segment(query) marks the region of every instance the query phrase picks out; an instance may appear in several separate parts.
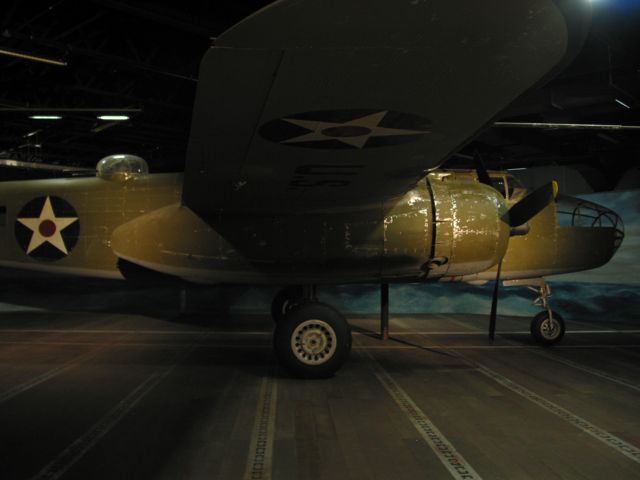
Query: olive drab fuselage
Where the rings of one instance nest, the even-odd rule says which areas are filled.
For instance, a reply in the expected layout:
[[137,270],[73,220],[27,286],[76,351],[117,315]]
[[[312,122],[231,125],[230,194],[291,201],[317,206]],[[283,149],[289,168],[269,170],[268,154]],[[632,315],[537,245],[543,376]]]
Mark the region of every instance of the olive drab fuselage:
[[[509,206],[524,196],[523,189],[500,192],[477,181],[474,171],[432,172],[403,197],[351,208],[339,208],[285,215],[220,214],[203,220],[181,204],[182,174],[135,175],[124,179],[86,178],[7,182],[0,187],[0,205],[5,207],[0,228],[0,266],[109,278],[124,278],[121,261],[197,283],[286,284],[445,281],[485,281],[495,277],[495,266],[503,259],[503,278],[528,278],[593,268],[606,262],[614,252],[612,228],[560,227],[554,203],[532,220],[527,235],[512,237],[505,218]],[[47,198],[61,234],[57,241],[44,226]],[[55,211],[68,204],[75,214]],[[70,221],[76,236],[65,233]],[[36,200],[29,214],[23,207]],[[493,172],[492,177],[503,177],[506,183],[506,174]],[[53,258],[46,258],[47,251],[57,253]]]

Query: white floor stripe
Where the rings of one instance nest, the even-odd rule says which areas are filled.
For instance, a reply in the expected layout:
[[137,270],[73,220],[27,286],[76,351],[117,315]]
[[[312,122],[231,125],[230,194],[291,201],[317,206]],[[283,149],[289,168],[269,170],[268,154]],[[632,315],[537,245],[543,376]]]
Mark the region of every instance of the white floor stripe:
[[59,375],[69,369],[76,366],[90,358],[104,351],[108,347],[114,346],[113,344],[105,345],[103,342],[97,345],[105,347],[94,351],[85,353],[69,361],[20,384],[4,392],[0,393],[0,404],[1,404],[20,394],[29,390]]
[[63,475],[79,460],[102,438],[115,426],[155,387],[167,376],[171,373],[181,359],[193,349],[189,348],[172,364],[161,372],[157,372],[150,375],[114,407],[85,433],[73,442],[52,461],[33,477],[32,480],[56,480]]
[[640,392],[640,386],[627,381],[598,369],[593,368],[546,352],[542,350],[533,350],[533,353],[556,362],[564,364],[571,367],[615,383]]
[[75,362],[61,365],[14,387],[4,392],[0,393],[0,404],[3,403],[20,394],[55,377],[75,364]]
[[273,445],[275,430],[275,424],[277,404],[277,382],[275,378],[265,377],[262,382],[251,439],[250,448],[245,472],[243,480],[270,480],[272,477],[272,467]]
[[244,335],[250,336],[255,335],[271,335],[271,331],[224,331],[202,330],[138,330],[116,329],[23,329],[0,329],[0,333],[10,333],[15,334],[26,333],[31,334],[35,333],[42,334],[48,334],[53,333],[58,334],[62,333],[71,334],[93,334],[97,335],[112,334],[128,334],[151,335]]
[[[391,343],[383,345],[354,346],[353,349],[370,350],[404,350],[417,349],[440,350],[543,350],[547,348],[533,345],[465,345],[457,346],[435,345],[399,345]],[[95,346],[104,345],[104,342],[95,342],[79,341],[75,342],[55,341],[0,341],[0,345],[23,345],[46,346]],[[640,344],[591,344],[587,345],[554,345],[554,349],[570,350],[575,349],[610,349],[620,348],[631,349],[640,348]],[[273,348],[267,344],[256,344],[240,343],[236,345],[213,344],[209,343],[196,343],[195,345],[200,348],[233,349]],[[185,344],[162,342],[119,342],[118,347],[155,347],[180,348]]]
[[[58,334],[62,333],[71,334],[93,334],[97,335],[112,334],[160,335],[201,335],[206,334],[214,336],[218,335],[223,336],[227,335],[246,336],[263,336],[271,335],[272,331],[224,331],[202,330],[157,330],[95,329],[0,329],[0,333],[21,334]],[[408,331],[392,332],[392,336],[398,337],[412,335],[436,335],[459,336],[485,336],[488,334],[484,331]],[[566,333],[571,334],[640,334],[640,330],[632,329],[591,329],[589,330],[567,330]],[[497,331],[496,335],[530,335],[530,331],[526,330],[516,330],[512,331]],[[370,335],[375,332],[352,332],[352,335]]]
[[[539,356],[568,366],[573,368],[607,380],[631,389],[638,391],[640,391],[640,385],[635,384],[595,368],[590,367],[559,356],[549,352],[549,348],[537,348],[535,349],[530,349],[532,353]],[[518,346],[516,343],[506,340],[509,345]],[[553,349],[554,350],[559,346],[554,346]]]
[[377,378],[391,396],[444,466],[454,478],[464,480],[481,479],[480,475],[476,472],[421,409],[415,403],[410,397],[395,381],[391,376],[371,355],[367,354],[372,363]]
[[598,440],[634,461],[640,464],[640,449],[592,423],[521,385],[485,366],[458,353],[459,357],[474,367],[481,373],[510,390],[571,424]]

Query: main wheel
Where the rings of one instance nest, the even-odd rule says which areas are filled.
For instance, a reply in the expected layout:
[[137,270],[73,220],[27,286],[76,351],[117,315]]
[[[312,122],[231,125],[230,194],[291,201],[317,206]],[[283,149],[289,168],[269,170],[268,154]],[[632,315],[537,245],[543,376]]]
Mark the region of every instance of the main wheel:
[[552,319],[550,319],[547,311],[546,310],[536,315],[531,322],[530,331],[535,341],[541,345],[548,346],[558,343],[563,338],[565,331],[565,324],[563,318],[557,313],[552,311]]
[[308,302],[294,307],[284,315],[283,319],[277,323],[274,333],[274,346],[276,355],[283,366],[294,375],[306,378],[324,378],[332,376],[342,365],[348,357],[351,347],[351,333],[349,325],[340,313],[330,306],[316,302]]
[[291,286],[283,289],[275,296],[271,306],[271,312],[273,320],[277,323],[281,321],[287,312],[303,301],[303,291],[302,287],[296,286]]

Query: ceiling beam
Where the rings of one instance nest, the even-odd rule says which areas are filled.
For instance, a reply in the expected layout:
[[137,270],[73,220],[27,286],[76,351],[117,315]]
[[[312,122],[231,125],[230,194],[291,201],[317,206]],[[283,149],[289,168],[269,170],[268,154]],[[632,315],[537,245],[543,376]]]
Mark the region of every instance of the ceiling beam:
[[184,15],[182,12],[172,11],[162,12],[148,7],[144,8],[138,6],[134,6],[124,2],[112,0],[93,0],[93,2],[104,7],[131,15],[140,17],[151,20],[157,23],[168,25],[195,35],[203,36],[210,38],[218,33],[221,26],[219,25],[206,24],[195,18]]

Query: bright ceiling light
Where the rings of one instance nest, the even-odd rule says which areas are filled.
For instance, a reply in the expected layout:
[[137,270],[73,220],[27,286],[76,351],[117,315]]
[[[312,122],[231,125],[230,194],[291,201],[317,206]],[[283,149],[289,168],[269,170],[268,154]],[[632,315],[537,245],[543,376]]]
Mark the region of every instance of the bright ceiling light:
[[39,120],[58,120],[62,119],[62,117],[57,115],[33,115],[29,117],[30,119]]
[[99,120],[110,121],[124,121],[129,120],[129,116],[123,115],[102,115],[97,117]]

